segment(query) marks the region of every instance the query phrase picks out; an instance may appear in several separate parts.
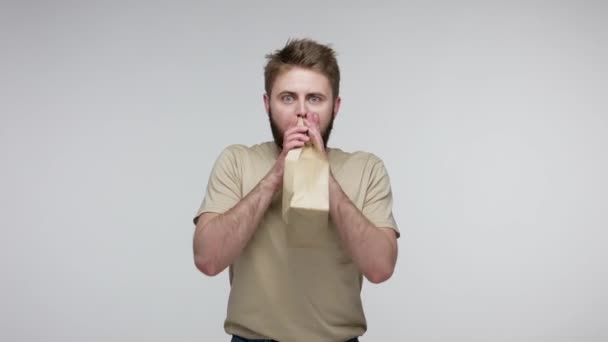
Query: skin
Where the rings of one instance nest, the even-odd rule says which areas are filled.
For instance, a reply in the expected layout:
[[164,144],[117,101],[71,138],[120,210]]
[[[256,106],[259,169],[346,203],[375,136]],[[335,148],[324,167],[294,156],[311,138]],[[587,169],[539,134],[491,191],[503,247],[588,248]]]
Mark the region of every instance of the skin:
[[[333,96],[329,79],[320,73],[309,69],[293,67],[277,76],[270,95],[264,94],[264,106],[273,124],[283,139],[274,138],[282,149],[273,167],[254,189],[232,208],[223,214],[203,213],[197,223],[193,240],[194,261],[197,268],[206,275],[213,276],[221,272],[234,262],[254,234],[275,193],[281,189],[286,155],[289,150],[301,147],[306,143],[312,143],[323,158],[328,158],[325,143],[329,135],[329,130],[339,110],[341,99]],[[398,253],[396,233],[392,229],[374,226],[347,197],[330,171],[329,181],[330,203],[330,216],[347,251],[363,275],[372,283],[380,283],[389,279],[394,271]],[[303,117],[304,126],[297,126],[298,117]]]

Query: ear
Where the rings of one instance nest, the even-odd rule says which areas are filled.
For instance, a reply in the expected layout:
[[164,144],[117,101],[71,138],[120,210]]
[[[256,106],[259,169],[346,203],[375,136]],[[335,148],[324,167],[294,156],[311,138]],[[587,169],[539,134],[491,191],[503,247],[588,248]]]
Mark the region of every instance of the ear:
[[267,114],[271,113],[270,112],[270,104],[269,102],[270,100],[267,94],[265,93],[264,92],[263,98],[265,109]]
[[333,111],[333,117],[335,118],[337,115],[339,111],[341,102],[341,98],[342,97],[338,96],[335,101]]

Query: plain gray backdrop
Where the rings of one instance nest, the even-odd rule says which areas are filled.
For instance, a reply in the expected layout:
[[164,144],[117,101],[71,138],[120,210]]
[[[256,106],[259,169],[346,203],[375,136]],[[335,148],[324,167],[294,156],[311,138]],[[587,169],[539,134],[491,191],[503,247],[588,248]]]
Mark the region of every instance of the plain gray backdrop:
[[380,286],[364,282],[363,297],[370,330],[361,341],[606,341],[608,309],[608,180],[608,6],[602,1],[518,2],[227,1],[3,2],[0,11],[0,161],[0,269],[0,341],[228,341],[223,329],[229,287],[227,272],[210,279],[195,269],[192,259],[193,216],[202,199],[211,167],[222,148],[231,143],[252,144],[272,138],[262,100],[264,55],[280,47],[291,37],[311,37],[336,48],[342,73],[342,105],[330,144],[348,151],[367,150],[382,157],[390,173],[395,198],[394,213],[403,234],[396,274]]

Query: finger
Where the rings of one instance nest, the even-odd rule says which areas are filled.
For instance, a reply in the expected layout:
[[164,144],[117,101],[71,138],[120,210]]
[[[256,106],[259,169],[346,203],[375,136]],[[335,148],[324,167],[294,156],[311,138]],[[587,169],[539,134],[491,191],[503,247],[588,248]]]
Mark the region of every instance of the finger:
[[291,120],[287,125],[285,130],[283,133],[283,134],[284,140],[286,136],[295,130],[298,130],[297,122],[293,120]]
[[312,126],[308,132],[308,136],[312,139],[314,145],[322,149],[324,148],[324,142],[321,134],[319,130],[315,127],[314,129]]
[[314,112],[309,112],[307,115],[305,120],[309,122],[309,123],[313,125],[320,126],[320,117],[318,113]]
[[299,133],[301,133],[306,134],[309,128],[310,127],[304,126],[298,126],[290,128],[285,132],[284,136],[286,137],[292,134]]
[[305,119],[304,122],[305,127],[308,129],[307,133],[311,131],[316,129],[316,128],[309,120]]
[[314,112],[312,113],[311,114],[311,120],[315,125],[320,126],[320,118],[318,114],[319,113]]
[[288,143],[284,144],[283,153],[286,153],[291,150],[297,148],[303,147],[305,144],[305,142],[298,140],[293,140]]
[[298,133],[302,133],[306,132],[309,128],[310,127],[304,126],[297,126],[291,128],[286,131],[286,134]]
[[312,113],[312,115],[307,117],[304,121],[305,126],[319,130],[320,128],[320,122],[317,115],[315,120],[315,117],[316,113]]
[[296,144],[300,147],[305,146],[308,142],[311,139],[307,137],[300,137],[292,139],[291,139],[283,143],[284,148],[291,145],[295,143]]
[[310,136],[321,136],[320,132],[320,128],[318,124],[316,124],[310,120],[308,120],[304,123],[310,128],[308,134]]
[[285,140],[286,142],[294,140],[298,140],[306,142],[306,141],[310,140],[310,136],[307,135],[302,133],[297,133],[287,136]]
[[287,142],[286,142],[284,146],[296,145],[300,146],[304,146],[306,143],[307,142],[302,139],[294,139]]
[[310,135],[315,145],[321,148],[325,147],[324,146],[323,138],[318,130],[311,130]]

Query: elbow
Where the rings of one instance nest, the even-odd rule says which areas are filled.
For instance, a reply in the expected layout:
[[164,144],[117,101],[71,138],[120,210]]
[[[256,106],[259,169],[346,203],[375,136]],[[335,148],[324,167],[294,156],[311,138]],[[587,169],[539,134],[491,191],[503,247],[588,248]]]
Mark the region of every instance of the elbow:
[[[195,236],[193,242],[193,258],[194,264],[197,269],[204,274],[208,276],[214,276],[220,273],[223,270],[218,266],[216,254],[218,252],[208,247],[209,243],[204,240],[199,236]],[[197,234],[201,234],[199,230],[197,230]]]
[[374,272],[367,275],[367,279],[372,283],[375,284],[379,284],[384,282],[388,280],[391,276],[391,274],[387,273]]
[[197,269],[204,274],[211,277],[215,276],[221,272],[221,269],[216,265],[208,258],[207,258],[200,256],[195,256],[194,259],[194,263]]
[[376,269],[372,270],[366,274],[366,278],[372,283],[375,284],[379,284],[384,282],[391,278],[392,274],[393,274],[394,268],[390,267],[379,267]]

